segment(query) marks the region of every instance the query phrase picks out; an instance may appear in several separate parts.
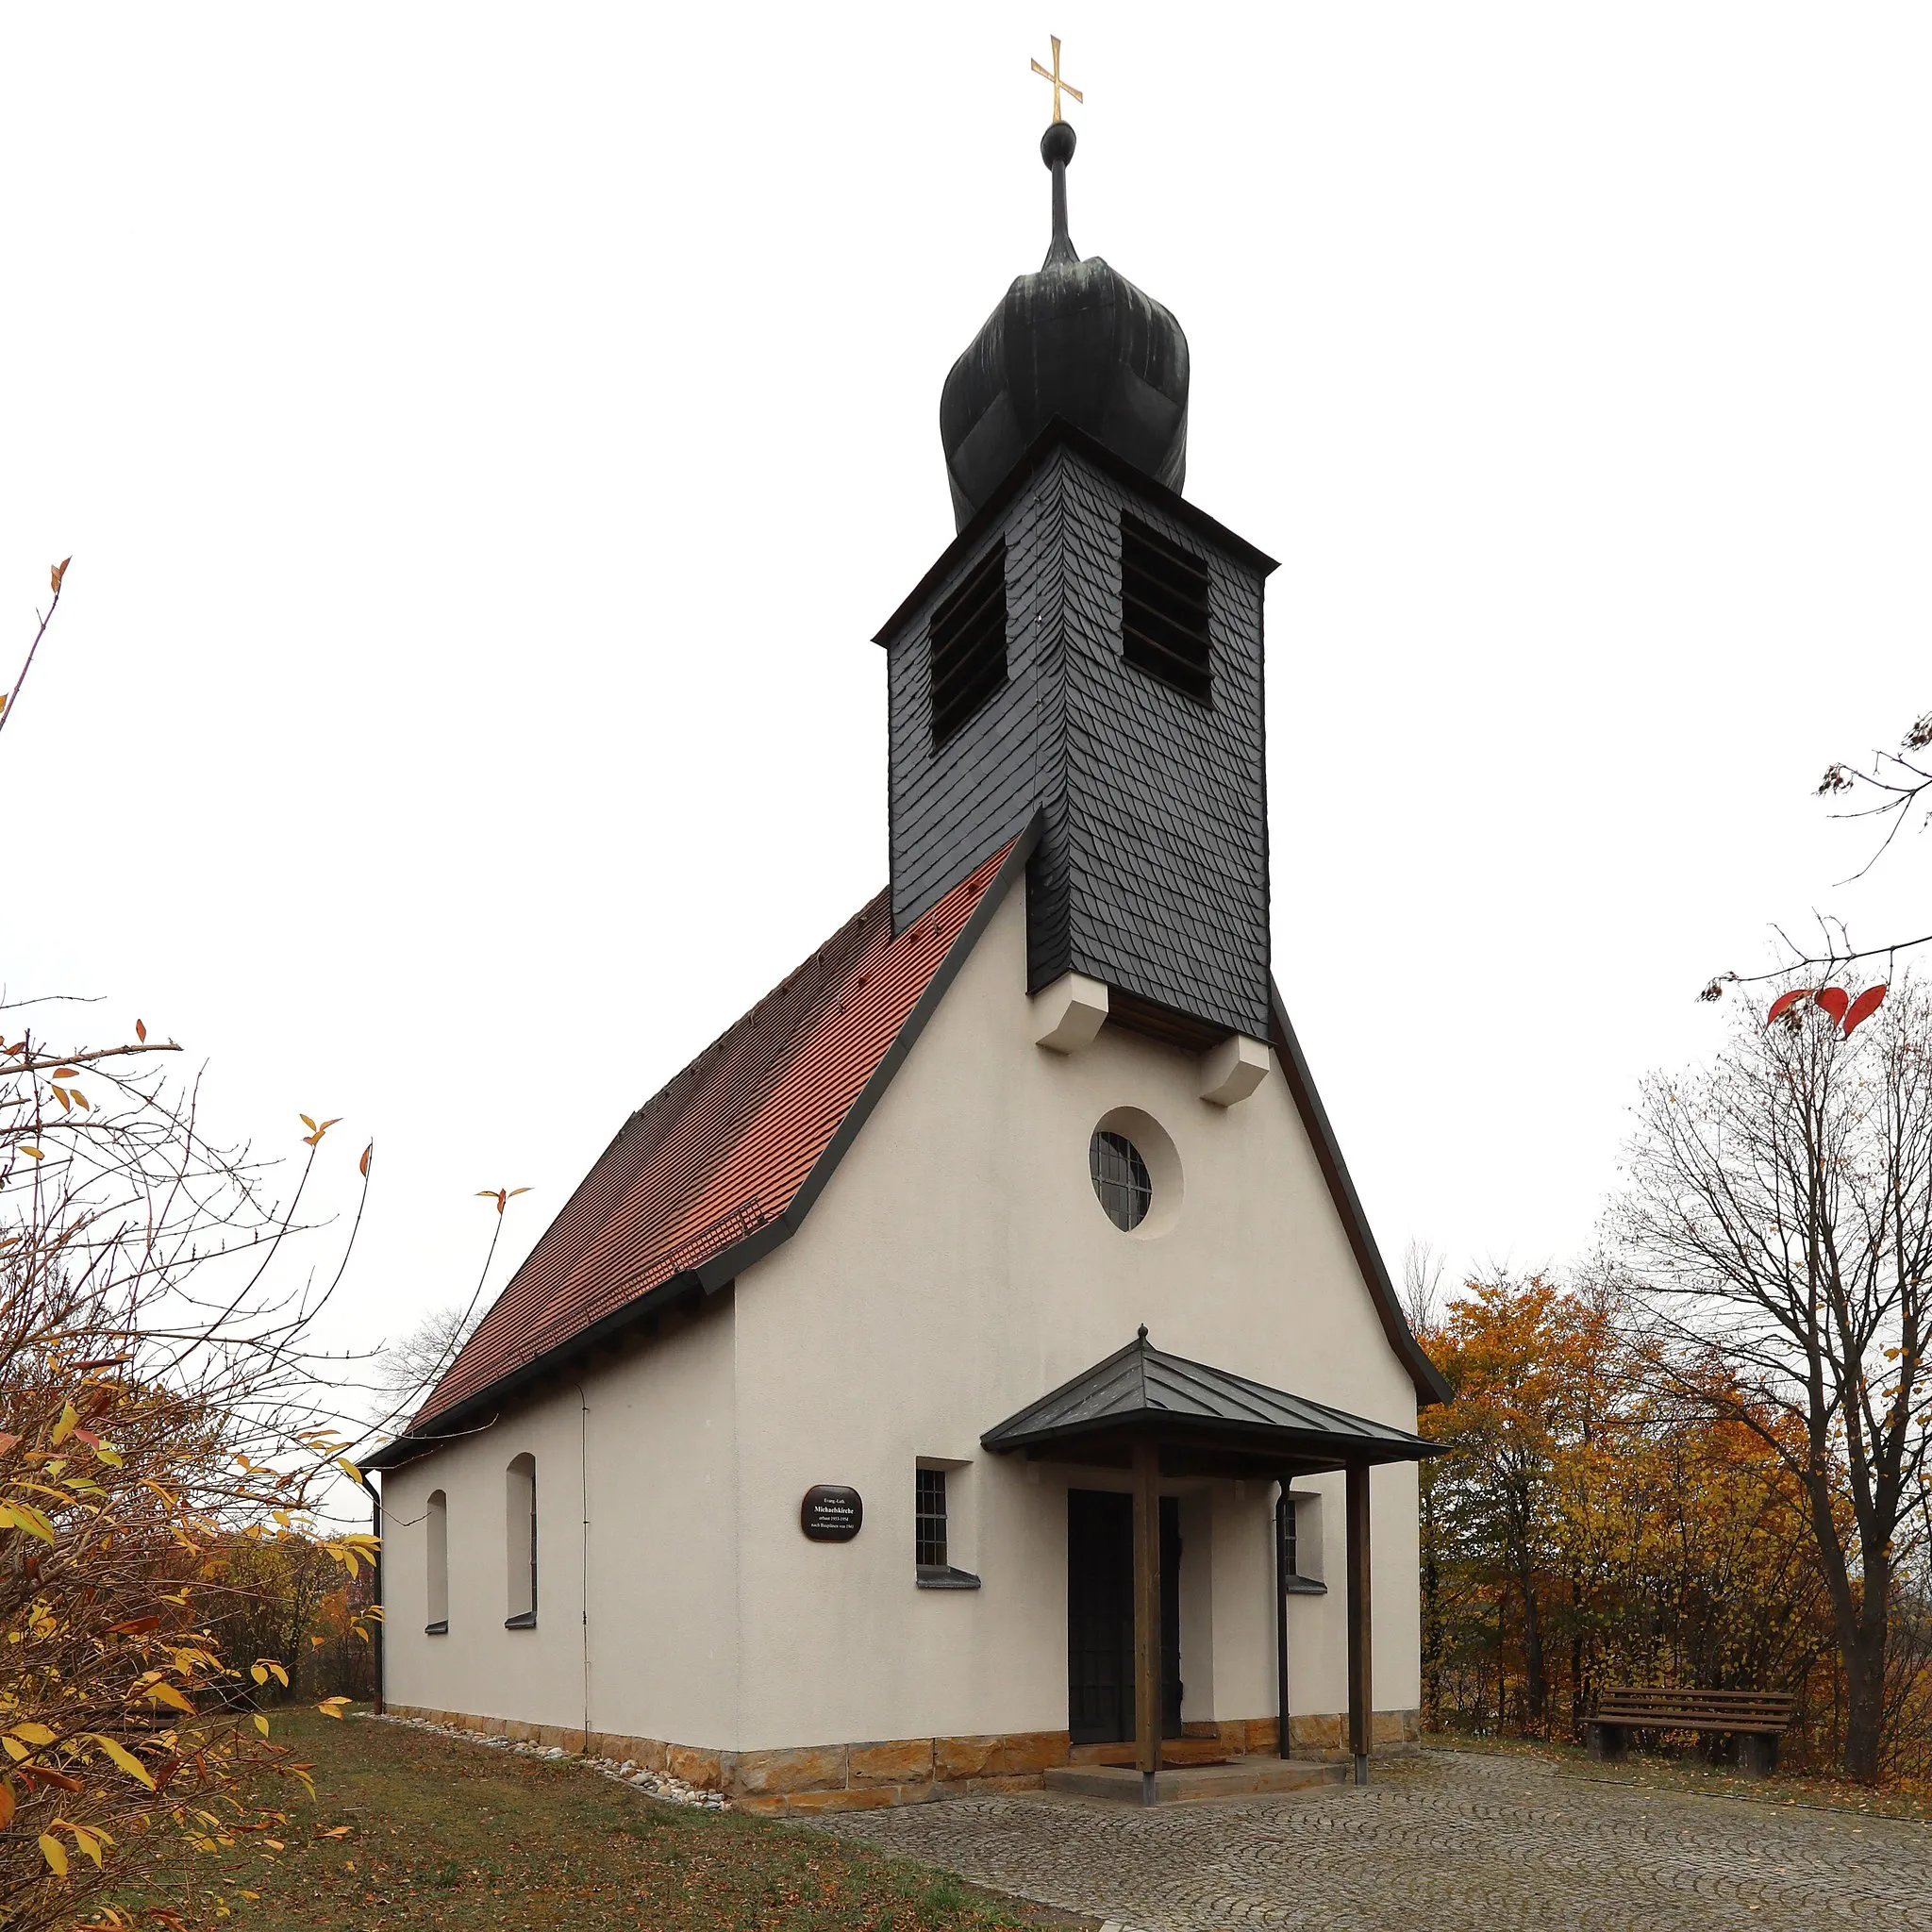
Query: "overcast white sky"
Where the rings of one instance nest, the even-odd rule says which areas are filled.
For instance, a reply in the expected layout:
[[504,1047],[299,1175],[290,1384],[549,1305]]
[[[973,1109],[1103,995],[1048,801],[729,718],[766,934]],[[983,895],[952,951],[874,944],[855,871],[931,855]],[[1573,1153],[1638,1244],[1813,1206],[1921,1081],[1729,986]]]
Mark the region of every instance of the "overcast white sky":
[[1932,13],[1920,5],[1099,6],[1052,8],[16,7],[0,15],[0,218],[8,274],[0,427],[0,643],[14,662],[54,558],[75,553],[68,597],[1,752],[10,811],[9,991],[101,994],[87,1030],[119,1036],[138,1013],[205,1060],[223,1121],[294,1150],[296,1110],[331,1113],[338,1198],[370,1133],[379,1179],[341,1331],[377,1335],[469,1291],[490,1227],[479,1187],[527,1184],[499,1259],[504,1276],[627,1112],[874,892],[886,877],[883,660],[868,638],[952,535],[936,415],[947,365],[1048,238],[1047,88],[1027,72],[1056,30],[1080,87],[1071,232],[1175,310],[1193,350],[1189,497],[1282,560],[1268,598],[1275,966],[1391,1264],[1414,1235],[1453,1257],[1562,1262],[1587,1246],[1642,1071],[1707,1055],[1724,1022],[1692,996],[1713,969],[1767,964],[1770,923],[1835,908],[1867,942],[1930,927],[1923,841],[1844,890],[1868,843],[1808,795],[1826,760],[1889,741],[1932,700],[1926,541],[1932,440]]

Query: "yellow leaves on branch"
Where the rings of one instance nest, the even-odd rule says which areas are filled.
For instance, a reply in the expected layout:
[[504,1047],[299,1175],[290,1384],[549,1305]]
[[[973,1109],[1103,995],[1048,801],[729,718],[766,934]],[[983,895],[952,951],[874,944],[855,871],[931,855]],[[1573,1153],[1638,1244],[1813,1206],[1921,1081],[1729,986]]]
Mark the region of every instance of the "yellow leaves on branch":
[[342,1117],[334,1117],[319,1123],[306,1114],[301,1114],[297,1116],[310,1130],[309,1134],[303,1137],[303,1143],[312,1148],[317,1146],[329,1128],[340,1122]]
[[65,573],[72,560],[72,556],[50,567],[51,589],[56,595],[59,594]]
[[152,1791],[157,1789],[154,1778],[144,1764],[120,1742],[104,1735],[92,1734],[90,1740],[98,1744],[115,1766]]
[[9,1525],[21,1529],[52,1545],[57,1540],[49,1519],[30,1505],[17,1499],[10,1498],[0,1502],[0,1525]]
[[[371,1534],[350,1534],[322,1543],[321,1547],[345,1568],[352,1579],[358,1575],[363,1565],[374,1570],[379,1540]],[[358,1474],[345,1458],[337,1457],[337,1464],[353,1474]]]
[[99,1870],[103,1866],[102,1849],[114,1843],[110,1835],[99,1826],[85,1825],[57,1816],[50,1823],[51,1829],[39,1837],[40,1848],[56,1875],[64,1878],[68,1874],[68,1861],[64,1848],[53,1835],[54,1830],[65,1829],[74,1837],[76,1847]]
[[337,1695],[324,1700],[317,1705],[316,1708],[324,1715],[340,1721],[342,1715],[342,1707],[346,1707],[351,1701],[347,1696]]
[[514,1189],[482,1190],[477,1191],[477,1198],[492,1199],[496,1204],[496,1211],[500,1217],[505,1211],[508,1200],[530,1191],[526,1186]]
[[144,1697],[151,1703],[164,1704],[192,1716],[195,1714],[195,1707],[179,1690],[165,1681],[158,1673],[147,1673],[140,1679],[129,1695],[129,1703]]
[[290,1682],[286,1670],[278,1661],[271,1658],[263,1658],[256,1661],[251,1667],[250,1674],[257,1685],[264,1685],[271,1674],[286,1690]]

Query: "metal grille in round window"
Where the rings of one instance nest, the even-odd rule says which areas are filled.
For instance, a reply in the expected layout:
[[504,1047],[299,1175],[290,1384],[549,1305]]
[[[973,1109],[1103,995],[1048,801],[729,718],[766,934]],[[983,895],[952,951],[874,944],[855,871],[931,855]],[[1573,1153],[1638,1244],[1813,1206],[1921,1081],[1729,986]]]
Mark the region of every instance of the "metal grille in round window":
[[1105,1130],[1094,1133],[1090,1143],[1090,1174],[1095,1192],[1105,1211],[1117,1227],[1126,1232],[1138,1226],[1149,1211],[1152,1189],[1149,1174],[1143,1158],[1132,1142],[1119,1133]]

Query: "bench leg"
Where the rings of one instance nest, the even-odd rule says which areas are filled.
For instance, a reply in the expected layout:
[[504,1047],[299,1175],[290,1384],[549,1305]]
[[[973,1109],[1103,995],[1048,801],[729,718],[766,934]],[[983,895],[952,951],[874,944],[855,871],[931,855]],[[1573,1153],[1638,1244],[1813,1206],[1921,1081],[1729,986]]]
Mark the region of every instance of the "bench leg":
[[1587,1752],[1591,1760],[1607,1763],[1624,1762],[1627,1755],[1627,1729],[1621,1725],[1591,1722],[1587,1728]]
[[1776,1769],[1779,1740],[1774,1736],[1745,1734],[1739,1737],[1739,1764],[1741,1774],[1757,1777],[1769,1777]]

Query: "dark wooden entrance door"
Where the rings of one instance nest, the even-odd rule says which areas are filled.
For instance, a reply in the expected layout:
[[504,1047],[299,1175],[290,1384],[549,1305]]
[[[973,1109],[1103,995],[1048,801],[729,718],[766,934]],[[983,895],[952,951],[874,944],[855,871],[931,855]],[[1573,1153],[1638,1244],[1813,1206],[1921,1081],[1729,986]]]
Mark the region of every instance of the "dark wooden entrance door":
[[[1126,1492],[1071,1490],[1068,1493],[1068,1582],[1070,1732],[1073,1744],[1130,1741],[1135,1738],[1132,1497]],[[1176,1498],[1160,1499],[1162,1736],[1181,1736],[1181,1686],[1178,1634],[1180,1540]]]

